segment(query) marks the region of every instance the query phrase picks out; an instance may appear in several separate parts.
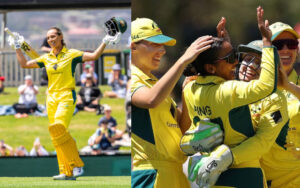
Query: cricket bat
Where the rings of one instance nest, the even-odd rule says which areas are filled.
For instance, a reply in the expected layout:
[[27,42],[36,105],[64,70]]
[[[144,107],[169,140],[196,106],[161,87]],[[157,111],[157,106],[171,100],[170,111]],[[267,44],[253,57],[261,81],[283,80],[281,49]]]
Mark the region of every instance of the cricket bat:
[[[23,50],[26,55],[27,55],[32,59],[38,58],[40,55],[27,43],[24,39],[24,41],[21,45],[21,49]],[[7,27],[4,29],[5,31],[6,32],[15,39],[15,36]]]

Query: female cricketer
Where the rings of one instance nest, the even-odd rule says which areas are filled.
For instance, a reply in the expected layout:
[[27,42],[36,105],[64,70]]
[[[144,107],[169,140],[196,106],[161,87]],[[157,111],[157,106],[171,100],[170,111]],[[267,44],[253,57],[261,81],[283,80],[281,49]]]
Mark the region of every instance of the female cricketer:
[[[259,154],[262,156],[260,160],[263,169],[268,183],[268,187],[299,187],[300,185],[299,177],[300,173],[298,169],[300,168],[300,162],[298,158],[293,155],[293,151],[289,150],[287,143],[290,137],[290,133],[288,134],[289,127],[299,127],[295,122],[299,122],[299,104],[298,100],[292,100],[287,102],[288,106],[286,107],[281,104],[279,99],[282,98],[288,99],[282,90],[287,86],[287,77],[282,65],[279,74],[280,89],[279,89],[273,94],[260,101],[250,105],[249,106],[253,123],[266,130],[264,127],[266,124],[259,125],[261,120],[263,119],[268,111],[274,112],[279,109],[282,115],[284,111],[288,112],[288,116],[284,115],[279,123],[284,125],[281,129],[279,134],[276,138],[275,142],[271,143],[272,145],[269,151],[265,144],[264,154],[257,146],[255,154]],[[260,64],[261,64],[262,42],[261,40],[255,40],[246,45],[239,45],[239,51],[242,61],[239,70],[239,77],[240,79],[248,82],[259,77],[261,69]],[[269,121],[269,123],[274,128],[268,129],[271,134],[276,135],[274,130],[279,126],[274,126],[274,121]],[[263,136],[264,139],[271,141],[270,137]]]
[[300,150],[299,152],[300,144],[299,136],[300,134],[300,128],[299,124],[300,120],[300,106],[299,102],[300,96],[300,82],[299,77],[293,67],[296,61],[298,46],[298,39],[300,38],[299,34],[290,26],[281,22],[277,22],[269,26],[272,32],[272,44],[277,47],[281,62],[284,71],[282,75],[284,76],[283,83],[284,81],[283,88],[288,101],[288,112],[290,120],[289,125],[282,130],[283,134],[278,137],[279,142],[276,142],[268,153],[262,156],[261,163],[266,175],[270,187],[273,188],[285,187],[289,188],[300,187]]
[[192,43],[183,56],[158,80],[151,72],[158,69],[162,56],[166,53],[164,45],[172,46],[176,44],[176,40],[165,35],[163,35],[161,30],[155,22],[147,18],[138,18],[132,22],[131,38],[132,37],[131,49],[132,55],[132,68],[131,66],[132,78],[131,90],[132,96],[132,148],[133,168],[131,176],[132,182],[131,187],[171,187],[176,188],[189,187],[189,183],[182,169],[182,165],[186,158],[180,150],[179,144],[182,134],[180,128],[180,112],[177,108],[175,103],[169,95],[182,73],[186,65],[190,63],[196,58],[198,54],[210,48],[211,36],[207,36],[201,37]]
[[[224,131],[224,144],[214,149],[211,153],[199,156],[191,157],[189,165],[189,177],[193,180],[197,179],[197,183],[202,187],[208,187],[212,185],[234,187],[267,187],[263,173],[259,163],[258,157],[253,158],[249,153],[248,148],[253,146],[247,141],[256,134],[252,124],[248,105],[268,96],[276,91],[277,83],[277,66],[279,62],[278,56],[275,48],[271,46],[271,32],[268,28],[268,22],[263,22],[263,8],[257,7],[257,14],[258,26],[261,32],[264,43],[261,74],[258,80],[254,80],[248,83],[234,80],[235,73],[235,69],[237,62],[234,51],[229,41],[216,38],[210,49],[200,54],[196,60],[191,64],[194,66],[194,74],[200,74],[196,80],[188,83],[184,89],[184,96],[193,128],[199,125],[199,121],[208,118],[213,122],[219,124]],[[265,121],[269,120],[274,117],[274,121],[281,121],[282,114],[279,111],[272,116],[267,116]],[[251,149],[255,152],[255,147]],[[240,146],[244,143],[244,147]]]
[[114,36],[106,35],[98,48],[92,53],[67,48],[64,42],[63,35],[60,29],[56,27],[51,27],[47,33],[47,40],[52,50],[48,53],[41,56],[35,59],[27,61],[24,56],[20,48],[20,42],[17,37],[13,42],[16,51],[17,59],[22,68],[41,68],[45,66],[49,80],[48,85],[48,94],[46,103],[49,121],[49,130],[53,144],[56,150],[59,169],[59,175],[53,177],[54,180],[76,180],[77,177],[83,174],[83,163],[79,156],[76,143],[70,134],[67,129],[74,111],[76,102],[75,85],[75,79],[74,77],[76,65],[86,61],[93,61],[98,59],[107,45],[116,43],[120,40],[121,32]]

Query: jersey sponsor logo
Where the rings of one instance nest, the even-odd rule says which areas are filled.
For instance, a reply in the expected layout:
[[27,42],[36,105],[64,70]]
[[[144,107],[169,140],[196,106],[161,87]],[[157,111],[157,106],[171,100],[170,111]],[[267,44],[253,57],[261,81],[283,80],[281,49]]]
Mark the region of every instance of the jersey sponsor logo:
[[170,127],[175,128],[179,128],[178,124],[171,123],[167,122],[167,126]]
[[212,114],[211,107],[209,106],[201,106],[203,107],[199,106],[194,106],[194,111],[196,111],[198,115],[203,116],[203,115],[208,116],[210,116]]

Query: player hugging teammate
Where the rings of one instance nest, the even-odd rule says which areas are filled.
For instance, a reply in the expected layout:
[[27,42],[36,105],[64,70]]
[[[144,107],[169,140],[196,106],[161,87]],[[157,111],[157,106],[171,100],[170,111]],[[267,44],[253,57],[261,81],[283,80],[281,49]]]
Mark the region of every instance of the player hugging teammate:
[[[182,152],[189,157],[188,166],[188,179],[202,187],[220,186],[225,187],[287,187],[300,187],[299,174],[299,149],[295,131],[291,135],[291,130],[297,130],[297,122],[299,114],[299,104],[298,100],[291,105],[287,100],[288,96],[300,97],[300,87],[288,81],[295,78],[289,69],[284,66],[288,65],[286,54],[281,50],[296,50],[298,34],[284,24],[276,24],[269,27],[269,22],[263,19],[264,11],[261,7],[257,7],[257,21],[262,39],[260,47],[252,47],[256,45],[240,45],[238,54],[232,47],[228,33],[225,27],[226,19],[222,18],[217,26],[218,37],[209,37],[206,49],[192,58],[192,62],[185,63],[184,75],[188,76],[183,85],[183,102],[182,112],[176,111],[168,101],[166,90],[173,87],[173,82],[167,78],[177,79],[177,74],[171,74],[178,62],[158,81],[147,69],[152,66],[154,70],[160,58],[165,52],[160,44],[171,45],[166,41],[159,43],[164,37],[147,36],[142,32],[134,31],[138,28],[133,27],[132,36],[133,43],[131,47],[133,55],[132,61],[135,66],[133,70],[133,85],[132,89],[133,109],[132,144],[133,160],[132,187],[161,187],[165,186],[172,187],[189,187],[184,180],[176,177],[182,174],[180,164],[183,159],[180,153],[177,153],[177,165],[174,160],[177,140],[179,133],[167,127],[168,123],[159,122],[159,120],[168,120],[167,112],[176,119],[183,134],[180,141],[180,147]],[[150,105],[160,94],[164,96],[159,103],[153,106]],[[289,36],[281,35],[284,31],[291,32]],[[146,61],[142,57],[152,57],[151,61]],[[139,26],[137,18],[132,25]],[[156,24],[152,24],[152,29],[158,28]],[[201,42],[196,40],[191,46]],[[165,89],[164,81],[169,84]],[[179,60],[183,60],[187,52]],[[160,110],[160,114],[156,114],[156,110]],[[182,73],[180,69],[175,73]],[[145,39],[139,42],[139,38]],[[291,76],[287,77],[286,73]]]
[[[232,72],[237,62],[226,36],[225,23],[221,20],[217,28],[219,38],[224,32],[224,39],[215,38],[211,48],[201,54],[184,72],[186,76],[199,75],[195,80],[188,83],[184,89],[184,97],[191,121],[191,126],[181,139],[181,150],[188,155],[192,155],[189,160],[188,174],[189,180],[194,181],[201,187],[219,186],[232,187],[270,187],[274,188],[285,187],[295,188],[300,186],[299,142],[297,137],[299,124],[299,100],[294,98],[300,97],[300,87],[295,84],[298,78],[292,68],[297,50],[299,35],[289,26],[280,22],[273,24],[269,27],[268,21],[263,22],[263,9],[259,7],[257,11],[258,26],[262,36],[262,41],[254,41],[246,45],[239,45],[238,52],[240,64],[235,68],[235,75],[239,81],[235,80]],[[200,108],[204,106],[210,106],[212,114],[206,115],[194,110],[195,106]],[[287,54],[291,54],[290,61],[286,58]],[[223,131],[223,141],[219,136]]]

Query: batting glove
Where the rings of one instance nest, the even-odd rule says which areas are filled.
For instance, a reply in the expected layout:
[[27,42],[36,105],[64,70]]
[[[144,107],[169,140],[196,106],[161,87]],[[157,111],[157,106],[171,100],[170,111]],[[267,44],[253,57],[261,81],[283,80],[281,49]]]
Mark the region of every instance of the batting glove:
[[103,39],[102,42],[106,44],[106,45],[111,44],[115,45],[115,44],[119,43],[119,42],[121,38],[121,32],[117,32],[116,35],[112,36],[107,34]]
[[201,120],[197,125],[197,127],[192,127],[184,133],[183,137],[181,138],[180,145],[181,150],[186,154],[184,155],[192,155],[198,152],[211,152],[215,147],[220,145],[223,141],[223,132],[218,124],[213,123],[208,121],[205,121]]
[[196,182],[199,186],[200,187],[207,188],[213,186],[216,182],[221,173],[225,171],[232,163],[233,161],[233,157],[231,151],[228,146],[227,146],[223,144],[224,145],[222,145],[218,147],[209,155],[201,155],[197,154],[191,157],[190,156],[188,167],[188,178],[191,182],[196,180]]
[[8,40],[8,44],[15,49],[17,49],[21,48],[21,45],[24,41],[24,37],[20,35],[18,34],[20,33],[14,32],[13,33],[15,37],[13,37],[9,35],[8,39],[6,40]]

